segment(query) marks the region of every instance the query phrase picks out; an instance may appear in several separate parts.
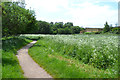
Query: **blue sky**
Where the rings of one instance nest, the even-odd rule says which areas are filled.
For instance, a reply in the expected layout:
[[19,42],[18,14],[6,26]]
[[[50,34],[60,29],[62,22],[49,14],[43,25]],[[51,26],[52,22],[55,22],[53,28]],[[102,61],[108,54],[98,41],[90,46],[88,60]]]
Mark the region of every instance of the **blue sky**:
[[36,19],[39,20],[50,22],[65,22],[63,23],[70,22],[74,22],[72,23],[76,26],[91,27],[102,27],[100,28],[104,27],[104,24],[107,20],[108,24],[113,24],[113,27],[118,21],[118,1],[120,0],[25,0],[27,10],[28,8],[29,10],[31,6],[31,9],[35,11],[36,15]]

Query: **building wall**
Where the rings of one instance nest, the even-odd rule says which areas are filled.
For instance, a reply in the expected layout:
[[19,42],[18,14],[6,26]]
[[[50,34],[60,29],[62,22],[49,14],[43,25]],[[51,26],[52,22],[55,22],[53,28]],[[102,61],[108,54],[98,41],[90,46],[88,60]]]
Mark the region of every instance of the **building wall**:
[[85,32],[95,32],[102,31],[104,29],[96,28],[86,28]]

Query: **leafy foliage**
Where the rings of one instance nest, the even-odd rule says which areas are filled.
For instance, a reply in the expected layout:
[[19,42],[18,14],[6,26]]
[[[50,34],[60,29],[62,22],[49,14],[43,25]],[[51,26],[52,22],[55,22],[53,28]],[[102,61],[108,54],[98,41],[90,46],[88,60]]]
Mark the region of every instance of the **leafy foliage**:
[[116,34],[120,34],[120,27],[117,27],[113,28],[111,32]]
[[78,26],[73,26],[73,23],[72,22],[68,22],[64,24],[63,22],[57,22],[54,24],[53,22],[49,23],[45,21],[37,21],[35,17],[35,12],[32,10],[27,10],[23,7],[20,6],[20,3],[16,2],[10,2],[4,3],[4,2],[0,5],[2,5],[2,20],[3,18],[2,22],[3,26],[2,29],[2,33],[3,35],[1,36],[6,36],[17,35],[27,33],[32,33],[47,34],[77,34],[81,32],[79,31],[83,29]]
[[27,10],[19,6],[19,3],[16,2],[16,3],[9,2],[5,3],[7,2],[3,3],[5,2],[1,3],[2,7],[2,36],[19,35],[17,34],[24,33],[31,33],[35,31],[36,31],[37,27],[36,29],[36,21],[35,16],[33,11]]
[[110,28],[107,22],[106,22],[105,26],[103,30],[105,32],[109,32],[110,30]]
[[38,21],[38,23],[37,21],[38,29],[37,33],[44,34],[49,34],[50,32],[50,24],[44,21]]
[[79,26],[72,26],[71,29],[73,34],[77,34],[80,33],[81,29]]
[[64,22],[57,22],[54,24],[52,23],[50,27],[51,27],[51,34],[76,34],[80,33],[81,29],[82,30],[84,29],[78,26],[73,26],[73,23],[69,22],[68,22],[64,24],[62,23]]

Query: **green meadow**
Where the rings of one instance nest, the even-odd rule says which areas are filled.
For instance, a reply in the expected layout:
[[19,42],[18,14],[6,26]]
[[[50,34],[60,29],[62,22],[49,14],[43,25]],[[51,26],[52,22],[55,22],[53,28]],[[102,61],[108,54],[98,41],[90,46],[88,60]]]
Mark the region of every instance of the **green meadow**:
[[34,45],[34,46],[29,49],[29,53],[32,58],[42,67],[50,74],[55,78],[117,78],[118,76],[118,36],[112,35],[39,35],[43,37]]
[[29,54],[33,59],[36,63],[37,63],[44,69],[54,78],[117,78],[118,76],[118,36],[116,35],[109,35],[105,34],[99,35],[55,35],[34,35],[30,34],[32,35],[23,35],[15,37],[2,38],[3,45],[2,52],[2,77],[5,78],[25,78],[23,74],[23,72],[19,64],[17,57],[16,58],[17,50],[18,50],[29,43],[33,40],[37,40],[37,44],[36,42],[32,47],[29,48]]

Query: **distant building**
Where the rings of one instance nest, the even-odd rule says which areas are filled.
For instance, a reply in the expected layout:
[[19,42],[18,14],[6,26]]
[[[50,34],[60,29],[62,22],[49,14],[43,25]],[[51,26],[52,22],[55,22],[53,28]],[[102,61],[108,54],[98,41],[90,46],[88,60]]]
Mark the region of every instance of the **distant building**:
[[[80,31],[80,35],[81,34],[85,32],[98,32],[103,31],[103,28],[85,28],[85,30]],[[115,26],[117,27],[112,27],[112,29],[115,28],[120,28],[120,26]]]
[[98,32],[103,30],[103,28],[87,28],[86,27],[85,32]]

